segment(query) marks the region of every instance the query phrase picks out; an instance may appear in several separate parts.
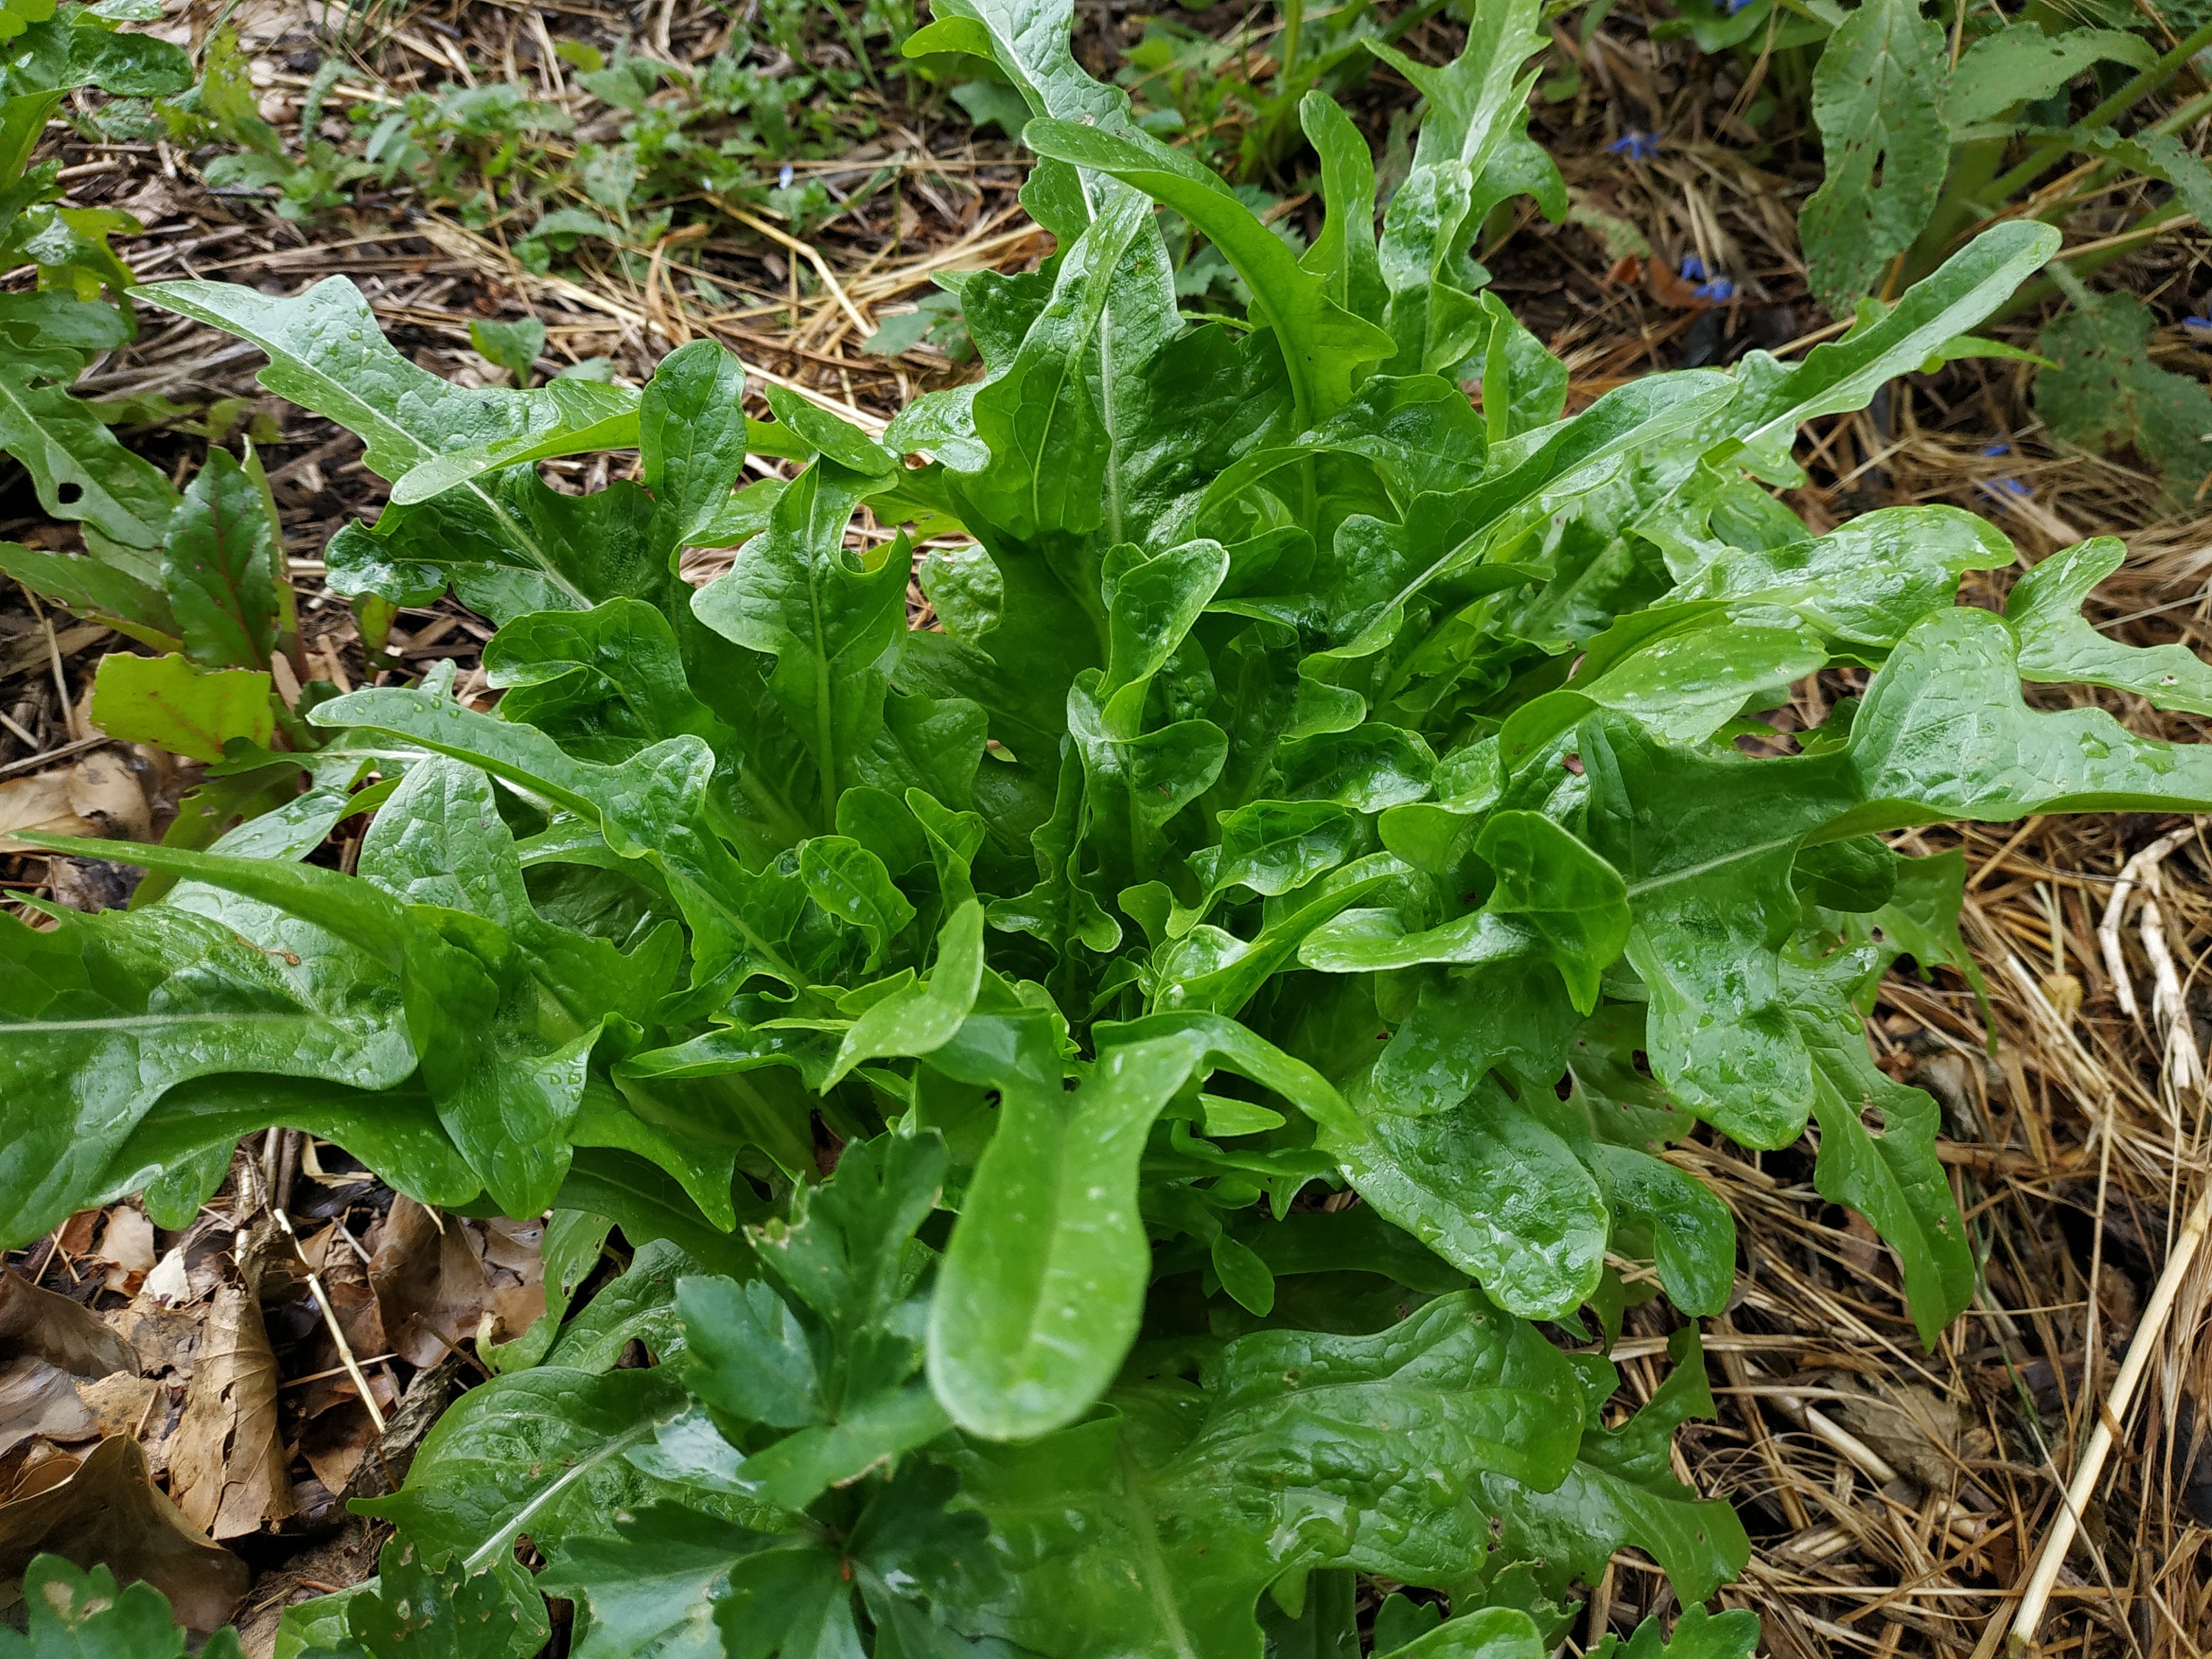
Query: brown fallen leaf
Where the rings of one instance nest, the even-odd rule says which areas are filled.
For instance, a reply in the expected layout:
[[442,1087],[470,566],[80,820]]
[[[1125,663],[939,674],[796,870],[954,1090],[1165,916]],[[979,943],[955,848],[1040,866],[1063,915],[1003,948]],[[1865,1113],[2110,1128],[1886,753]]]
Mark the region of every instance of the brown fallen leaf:
[[133,1296],[157,1263],[153,1224],[142,1211],[128,1204],[117,1206],[111,1212],[93,1253],[93,1260],[107,1264],[104,1288],[124,1296]]
[[382,1326],[393,1352],[416,1366],[431,1366],[446,1356],[448,1347],[472,1334],[484,1309],[489,1291],[480,1256],[480,1244],[458,1218],[441,1218],[402,1194],[371,1235],[372,1257],[368,1277],[380,1304]]
[[545,1313],[543,1248],[544,1228],[543,1221],[520,1222],[504,1218],[492,1218],[481,1222],[485,1241],[484,1259],[490,1291],[488,1310],[493,1322],[488,1329],[480,1321],[477,1334],[480,1342],[513,1340]]
[[89,1252],[96,1228],[102,1218],[102,1212],[96,1209],[76,1212],[57,1231],[54,1243],[66,1262]]
[[151,817],[147,799],[131,766],[118,753],[96,750],[66,765],[27,777],[0,781],[0,852],[25,853],[39,850],[15,837],[25,833],[144,840],[149,837]]
[[198,1348],[201,1324],[198,1306],[189,1304],[174,1310],[144,1304],[143,1297],[115,1316],[118,1333],[130,1346],[137,1360],[140,1374],[151,1376],[173,1372],[180,1380],[189,1376],[192,1356]]
[[0,1455],[0,1504],[26,1499],[68,1480],[82,1460],[79,1455],[42,1437],[34,1437],[20,1443],[14,1449]]
[[94,1414],[78,1396],[75,1377],[42,1359],[26,1355],[0,1364],[0,1453],[10,1450],[20,1442],[37,1435],[59,1443],[90,1439],[99,1432]]
[[0,1271],[0,1358],[29,1355],[81,1377],[93,1378],[119,1371],[136,1373],[139,1367],[130,1346],[102,1321],[69,1298],[35,1286],[11,1270]]
[[[365,1362],[389,1352],[379,1300],[369,1279],[369,1267],[353,1244],[336,1241],[342,1227],[335,1222],[301,1243],[301,1252],[308,1267],[316,1270],[344,1337],[356,1361]],[[317,1309],[316,1327],[320,1340],[306,1369],[325,1371],[340,1365],[340,1358]],[[272,1269],[298,1274],[302,1272],[298,1261],[279,1257]],[[274,1300],[264,1285],[264,1306]],[[302,1278],[301,1294],[308,1295]]]
[[[143,1452],[131,1439],[103,1439],[82,1462],[70,1464],[61,1479],[34,1491],[11,1492],[0,1501],[0,1579],[18,1581],[33,1556],[46,1551],[59,1554],[82,1567],[104,1564],[124,1583],[145,1580],[167,1595],[178,1620],[196,1631],[213,1631],[227,1621],[247,1587],[249,1571],[239,1558],[198,1534],[152,1484]],[[65,1460],[56,1459],[40,1468],[42,1475]]]
[[152,1305],[161,1308],[172,1308],[188,1299],[191,1294],[183,1249],[173,1246],[143,1281],[138,1292]]
[[155,1399],[165,1386],[151,1378],[118,1373],[95,1381],[75,1382],[75,1392],[94,1419],[100,1437],[119,1436],[137,1437],[148,1425]]
[[[311,1417],[300,1431],[300,1449],[318,1480],[332,1494],[344,1492],[362,1462],[376,1446],[380,1437],[374,1419],[356,1396],[336,1401]],[[369,1385],[388,1420],[400,1401],[399,1389],[387,1374],[372,1374]]]
[[380,1305],[383,1331],[393,1352],[416,1366],[433,1365],[460,1341],[485,1334],[487,1317],[493,1337],[512,1337],[544,1312],[542,1224],[502,1220],[477,1222],[451,1216],[441,1218],[402,1195],[374,1233],[369,1279]]
[[170,1492],[189,1522],[218,1540],[252,1534],[292,1513],[290,1486],[277,1420],[277,1369],[261,1318],[258,1296],[250,1284],[237,1282],[221,1287],[209,1302],[202,1338],[193,1360],[181,1419],[167,1446]]

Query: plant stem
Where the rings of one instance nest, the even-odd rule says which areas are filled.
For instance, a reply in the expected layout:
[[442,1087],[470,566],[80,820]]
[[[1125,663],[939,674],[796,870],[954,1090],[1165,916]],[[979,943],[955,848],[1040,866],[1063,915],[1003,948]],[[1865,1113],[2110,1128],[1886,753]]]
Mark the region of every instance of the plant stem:
[[[2133,253],[2143,242],[2165,233],[2169,220],[2182,216],[2182,208],[2177,201],[2154,211],[2108,246],[2075,259],[2066,260],[2063,254],[2052,261],[2053,267],[2062,264],[2070,277],[2079,279]],[[1990,323],[2002,322],[2045,301],[2056,291],[2064,291],[2065,285],[2048,276],[2026,285],[1990,317]]]
[[1960,145],[1954,149],[1949,177],[1925,228],[1907,253],[1906,267],[1915,280],[1940,264],[1946,252],[1972,221],[1987,216],[1986,201],[2003,199],[1989,196],[1989,185],[2008,146],[2004,139],[1994,139]]
[[[2212,22],[2197,28],[2154,63],[2094,107],[2072,131],[2093,132],[2170,80],[2200,50],[2212,43]],[[2001,201],[2020,191],[2057,161],[2073,146],[2063,139],[2042,144],[1990,187],[1989,198]]]

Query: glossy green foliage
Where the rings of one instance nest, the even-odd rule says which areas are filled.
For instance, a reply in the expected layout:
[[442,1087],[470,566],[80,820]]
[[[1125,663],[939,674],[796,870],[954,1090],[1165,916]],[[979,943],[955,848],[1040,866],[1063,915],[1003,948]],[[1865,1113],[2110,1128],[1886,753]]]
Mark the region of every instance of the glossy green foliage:
[[[2094,543],[2033,574],[2006,617],[1960,601],[1962,582],[2014,558],[2001,532],[1952,507],[1893,508],[1814,536],[1774,498],[1802,421],[1855,408],[1989,314],[2053,249],[2046,227],[2002,225],[1802,361],[1648,377],[1562,419],[1563,372],[1456,256],[1469,222],[1528,178],[1514,114],[1534,8],[1486,9],[1466,60],[1433,73],[1415,172],[1375,230],[1371,173],[1327,102],[1309,102],[1334,229],[1303,263],[1073,62],[1065,0],[946,0],[933,48],[989,56],[1033,112],[1031,205],[1060,246],[1036,273],[965,279],[981,378],[908,406],[881,441],[779,390],[771,423],[745,420],[740,366],[710,342],[684,346],[638,394],[451,387],[393,354],[342,280],[284,301],[204,283],[148,294],[264,344],[270,385],[362,431],[396,504],[331,549],[344,581],[394,599],[453,586],[501,624],[484,656],[497,712],[457,702],[449,672],[321,703],[311,792],[206,850],[127,849],[176,885],[138,910],[0,931],[3,1237],[31,1238],[85,1203],[158,1177],[164,1204],[190,1206],[224,1136],[276,1121],[332,1136],[427,1200],[556,1212],[561,1285],[580,1283],[617,1228],[631,1267],[580,1309],[566,1297],[430,1434],[402,1491],[374,1506],[430,1559],[490,1569],[526,1532],[586,1617],[580,1654],[1261,1656],[1272,1630],[1338,1617],[1350,1572],[1444,1592],[1451,1618],[1393,1614],[1393,1644],[1413,1654],[1547,1651],[1568,1590],[1636,1547],[1695,1602],[1743,1565],[1734,1516],[1674,1480],[1672,1431],[1712,1407],[1690,1325],[1657,1396],[1621,1421],[1612,1365],[1544,1332],[1619,1328],[1623,1264],[1649,1262],[1678,1316],[1719,1313],[1735,1280],[1733,1219],[1668,1148],[1705,1124],[1755,1149],[1815,1141],[1814,1185],[1874,1223],[1929,1341],[1970,1297],[1974,1258],[1936,1148],[1935,1103],[1874,1066],[1860,1021],[1898,953],[1960,970],[1960,860],[1902,857],[1887,831],[2042,811],[2212,808],[2212,757],[2135,738],[2094,708],[2031,710],[2024,678],[2204,694],[2186,665],[2087,638],[2077,609],[2111,556]],[[1239,264],[1256,326],[1188,325],[1176,315],[1155,195]],[[1865,693],[1787,742],[1756,717],[1829,664],[1871,671]],[[571,498],[538,483],[532,457],[634,445],[639,481]],[[920,538],[944,631],[907,626],[909,539],[852,534],[860,506]],[[374,807],[352,876],[305,860],[340,814]],[[738,543],[728,570],[695,591],[676,574],[685,548]],[[793,477],[738,488],[747,450],[791,459]]]

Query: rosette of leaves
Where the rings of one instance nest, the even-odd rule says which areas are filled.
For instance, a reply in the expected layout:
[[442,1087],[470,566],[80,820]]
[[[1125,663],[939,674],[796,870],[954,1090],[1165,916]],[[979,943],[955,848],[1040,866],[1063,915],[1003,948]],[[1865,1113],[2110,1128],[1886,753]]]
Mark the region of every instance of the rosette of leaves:
[[216,139],[235,148],[210,161],[204,175],[214,189],[269,191],[272,210],[288,220],[301,222],[347,204],[349,186],[379,170],[370,161],[349,155],[320,131],[328,100],[346,65],[343,58],[326,59],[303,90],[297,124],[297,155],[287,151],[282,134],[260,114],[259,101],[235,27],[225,23],[210,36],[203,52],[200,80],[184,96],[165,102],[161,111],[173,138],[187,141]]
[[[1355,1571],[1441,1592],[1451,1616],[1429,1632],[1393,1618],[1409,1652],[1542,1651],[1563,1596],[1632,1544],[1696,1602],[1743,1565],[1742,1528],[1672,1480],[1670,1431],[1710,1405],[1690,1328],[1656,1398],[1607,1427],[1612,1367],[1540,1332],[1614,1330],[1628,1291],[1607,1258],[1644,1261],[1682,1316],[1722,1310],[1735,1261],[1726,1206],[1663,1152],[1702,1124],[1757,1149],[1817,1133],[1816,1188],[1873,1222],[1929,1341],[1972,1294],[1974,1260],[1936,1147],[1936,1105],[1873,1066],[1861,1014],[1896,956],[1962,968],[1960,859],[1902,857],[1885,831],[2051,811],[2212,809],[2212,751],[2139,739],[2095,708],[2031,711],[2022,683],[2081,680],[2176,704],[2199,680],[2093,635],[2077,612],[2112,550],[2092,543],[2000,615],[1957,603],[1963,576],[2014,560],[1997,530],[1951,507],[1887,508],[1815,536],[1776,499],[1802,422],[1857,407],[1990,313],[2052,251],[2048,227],[2002,225],[1804,360],[1650,376],[1565,416],[1565,371],[1455,258],[1478,204],[1520,187],[1509,135],[1533,6],[1488,12],[1467,58],[1431,75],[1429,128],[1379,234],[1367,152],[1325,97],[1303,110],[1325,162],[1326,228],[1300,258],[1074,64],[1066,4],[940,0],[933,49],[986,52],[1032,106],[1030,207],[1060,247],[1036,273],[969,276],[962,296],[984,373],[905,410],[880,441],[781,387],[749,422],[740,364],[709,341],[672,352],[645,388],[459,389],[408,364],[342,279],[286,301],[202,282],[146,295],[262,345],[267,386],[361,432],[394,504],[331,544],[335,580],[396,602],[453,586],[500,624],[483,656],[496,713],[455,702],[449,673],[323,702],[313,788],[206,849],[120,848],[177,884],[159,903],[0,932],[0,1239],[26,1240],[109,1194],[144,1188],[155,1219],[191,1213],[243,1133],[283,1123],[335,1139],[422,1202],[556,1218],[555,1310],[440,1426],[385,1513],[430,1556],[488,1571],[525,1530],[591,1621],[580,1653],[1254,1655],[1284,1622],[1337,1640]],[[1179,318],[1155,202],[1209,236],[1254,295],[1249,329]],[[1797,681],[1832,664],[1869,670],[1866,688],[1782,756],[1735,745]],[[572,497],[542,484],[532,460],[635,447],[637,479]],[[629,1273],[570,1316],[567,1301],[611,1224],[642,1250]],[[304,860],[341,817],[374,809],[352,874]],[[733,562],[696,591],[676,574],[685,549],[724,547]],[[735,489],[747,451],[800,460],[793,477]],[[909,629],[905,591],[917,574],[943,628]],[[662,1363],[615,1365],[632,1335]]]

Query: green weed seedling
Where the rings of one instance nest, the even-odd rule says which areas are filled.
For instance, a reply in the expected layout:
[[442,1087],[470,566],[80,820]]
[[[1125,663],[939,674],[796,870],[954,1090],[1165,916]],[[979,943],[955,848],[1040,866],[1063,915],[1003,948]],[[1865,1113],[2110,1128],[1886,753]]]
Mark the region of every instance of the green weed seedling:
[[240,811],[270,807],[296,789],[297,766],[265,757],[281,726],[295,748],[313,749],[319,738],[273,688],[271,657],[297,654],[298,629],[273,502],[250,441],[243,464],[219,447],[185,491],[115,439],[110,423],[186,413],[178,406],[111,409],[76,397],[69,388],[94,357],[132,336],[130,307],[116,303],[133,280],[106,239],[137,227],[119,211],[57,206],[56,164],[25,167],[31,144],[68,90],[87,85],[134,97],[181,94],[192,80],[188,59],[173,46],[117,29],[111,8],[68,5],[27,25],[11,46],[0,113],[0,264],[38,266],[37,289],[0,295],[0,327],[11,348],[0,362],[0,448],[22,465],[46,514],[79,526],[82,553],[0,544],[0,572],[59,605],[154,648],[155,657],[116,653],[105,659],[94,688],[92,716],[108,733],[215,764],[234,740],[265,758],[194,791],[172,835],[181,844],[202,843]]
[[[1736,1242],[1727,1206],[1665,1150],[1695,1132],[1771,1150],[1817,1133],[1814,1186],[1875,1227],[1930,1345],[1973,1294],[1976,1263],[1936,1146],[1937,1105],[1873,1064],[1862,1017],[1897,957],[1962,970],[1960,855],[1902,856],[1887,831],[2057,811],[2212,811],[2212,750],[2139,738],[2094,708],[2029,708],[2024,683],[2085,682],[2201,708],[2204,676],[2094,635],[2077,606],[2118,555],[2099,542],[2045,561],[2002,615],[1958,601],[1964,577],[2014,560],[1996,528],[1950,507],[1887,508],[1814,535],[1778,499],[1802,422],[1856,409],[1990,316],[2054,251],[2050,227],[2002,224],[1802,361],[1650,375],[1566,416],[1566,373],[1460,263],[1476,216],[1514,190],[1534,0],[1492,0],[1461,61],[1430,74],[1419,148],[1377,234],[1370,152],[1327,95],[1300,100],[1328,216],[1300,255],[1073,60],[1068,0],[937,0],[929,48],[980,56],[1030,105],[1029,204],[1059,249],[1036,272],[964,281],[981,378],[913,401],[879,441],[778,386],[751,422],[738,361],[705,340],[671,353],[646,386],[455,387],[392,351],[342,277],[284,300],[210,281],[162,283],[143,297],[260,345],[267,386],[361,433],[392,505],[327,549],[333,586],[402,604],[453,589],[498,625],[483,658],[496,712],[456,702],[450,673],[321,702],[314,788],[203,850],[97,843],[178,883],[155,903],[1,931],[0,1243],[129,1191],[175,1225],[217,1187],[237,1137],[283,1124],[332,1139],[424,1204],[550,1218],[549,1310],[437,1424],[398,1492],[359,1507],[396,1526],[418,1596],[471,1607],[468,1653],[528,1652],[545,1593],[576,1606],[576,1654],[1186,1656],[1360,1650],[1356,1574],[1392,1581],[1371,1636],[1382,1653],[1541,1659],[1618,1548],[1644,1550],[1693,1609],[1747,1563],[1732,1509],[1674,1480],[1672,1431],[1712,1409],[1695,1324],[1730,1298]],[[1671,1375],[1619,1421],[1607,1346],[1632,1293],[1608,1256],[1647,1264],[1672,1309]],[[1157,204],[1208,239],[1252,295],[1250,327],[1182,319]],[[1757,714],[1824,666],[1867,670],[1865,690],[1787,747]],[[295,1610],[284,1653],[376,1643],[388,1617],[349,1601]],[[1692,1612],[1627,1653],[1747,1656],[1755,1621]],[[539,481],[537,459],[635,450],[635,479],[573,497]],[[354,874],[305,858],[380,773]],[[635,1255],[594,1297],[573,1296],[614,1227]],[[728,570],[696,591],[676,574],[687,548],[735,548]],[[738,485],[748,452],[799,461],[791,477]],[[917,575],[942,628],[907,626]]]
[[336,58],[324,63],[302,94],[297,157],[289,152],[281,134],[262,116],[235,29],[227,24],[216,30],[203,50],[200,78],[182,95],[159,106],[172,137],[188,143],[213,139],[235,147],[234,152],[213,158],[204,171],[207,182],[217,191],[262,191],[282,218],[302,222],[346,203],[351,185],[377,173],[374,162],[349,155],[320,131],[329,98],[344,65]]
[[789,163],[834,156],[874,135],[890,101],[910,102],[920,88],[899,50],[915,27],[908,0],[868,0],[851,9],[799,0],[775,0],[749,10],[714,56],[697,66],[663,62],[621,44],[611,56],[580,40],[556,46],[560,70],[619,120],[615,136],[570,141],[574,123],[534,85],[513,81],[445,86],[354,103],[355,135],[341,143],[319,131],[343,60],[328,60],[305,93],[297,141],[291,143],[260,117],[234,30],[218,30],[204,53],[201,83],[161,106],[173,137],[228,149],[208,163],[207,178],[218,188],[264,193],[280,216],[305,220],[344,204],[362,183],[412,195],[474,228],[501,227],[524,264],[538,272],[594,243],[641,280],[644,254],[670,228],[676,202],[705,195],[766,208],[803,229],[864,203],[893,175],[889,172],[837,202],[815,180],[793,176]]

